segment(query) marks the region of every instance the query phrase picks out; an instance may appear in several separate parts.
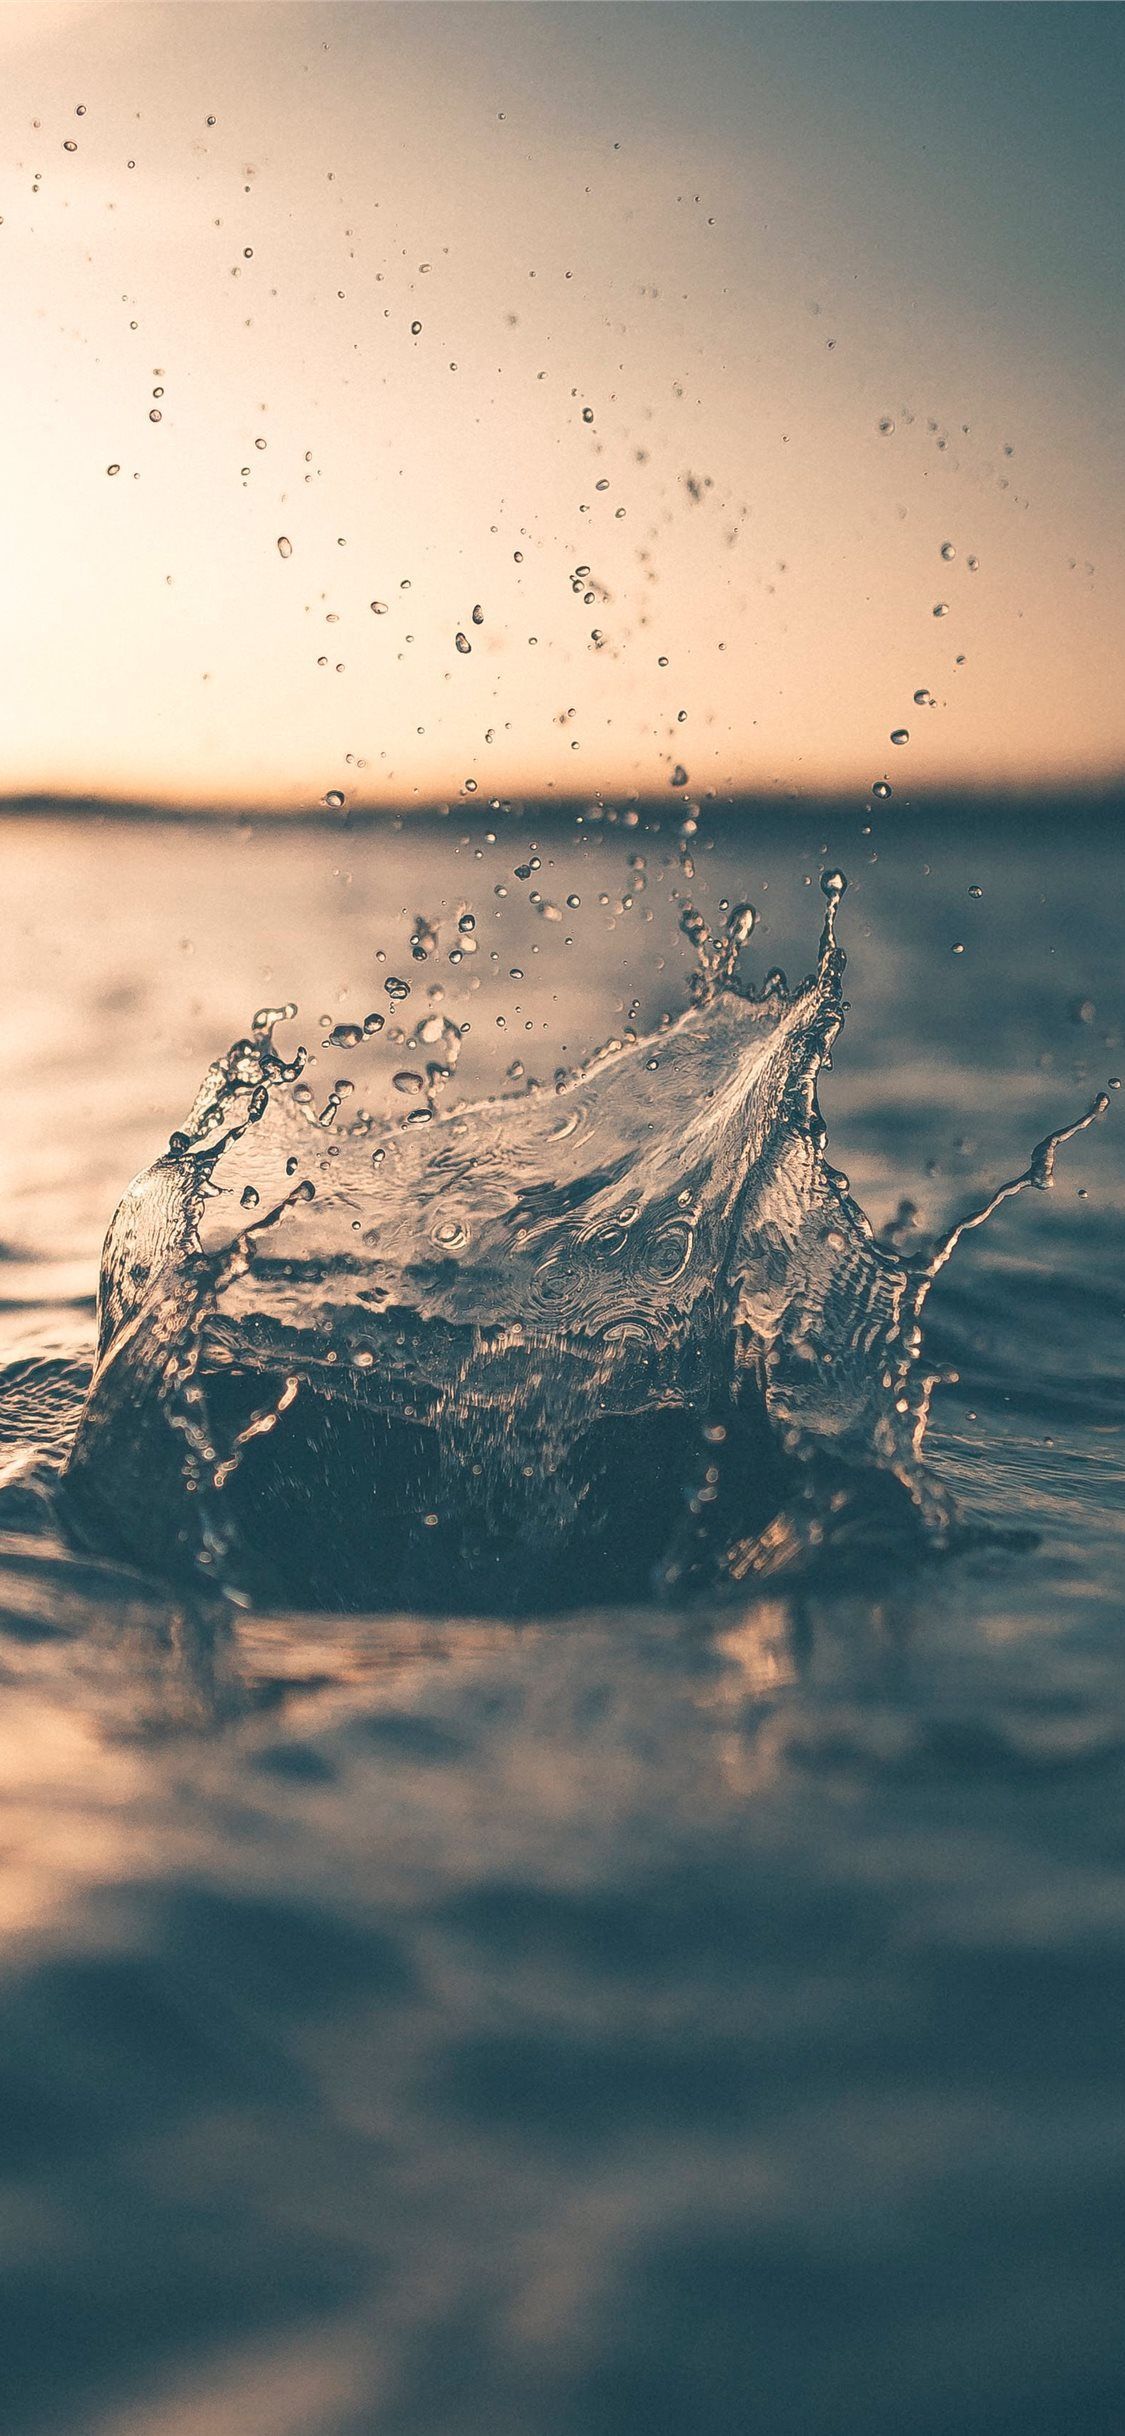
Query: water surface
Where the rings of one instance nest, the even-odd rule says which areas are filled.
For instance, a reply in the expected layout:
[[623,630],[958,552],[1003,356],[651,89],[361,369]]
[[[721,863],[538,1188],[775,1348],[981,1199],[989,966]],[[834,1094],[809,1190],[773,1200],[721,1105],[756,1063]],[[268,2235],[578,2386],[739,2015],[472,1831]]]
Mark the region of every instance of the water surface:
[[[4,1985],[6,2426],[111,2436],[282,2436],[777,2431],[783,2436],[1120,2429],[1123,2384],[1122,1831],[1120,1127],[1112,1119],[1061,1151],[1054,1193],[1025,1195],[961,1248],[926,1315],[935,1361],[960,1375],[935,1398],[930,1463],[982,1535],[972,1551],[858,1579],[768,1584],[734,1599],[582,1607],[549,1617],[225,1611],[63,1541],[39,1480],[72,1429],[92,1350],[99,1241],[125,1183],[165,1146],[208,1064],[263,1003],[299,999],[303,1038],[375,1007],[387,973],[443,983],[464,1037],[457,1091],[519,1090],[607,1038],[682,1006],[690,954],[675,932],[673,838],[604,826],[591,841],[453,817],[415,834],[7,823],[3,1310]],[[912,1200],[904,1243],[969,1209],[1120,1067],[1120,861],[1109,829],[1079,820],[945,828],[794,811],[771,826],[702,832],[693,897],[757,905],[751,963],[807,971],[825,861],[847,869],[848,1021],[821,1094],[833,1157],[877,1225]],[[370,1066],[374,1106],[394,1108],[394,1047],[379,1039]],[[408,943],[420,912],[439,923],[435,956],[415,966]],[[449,966],[463,907],[477,915],[477,951]]]

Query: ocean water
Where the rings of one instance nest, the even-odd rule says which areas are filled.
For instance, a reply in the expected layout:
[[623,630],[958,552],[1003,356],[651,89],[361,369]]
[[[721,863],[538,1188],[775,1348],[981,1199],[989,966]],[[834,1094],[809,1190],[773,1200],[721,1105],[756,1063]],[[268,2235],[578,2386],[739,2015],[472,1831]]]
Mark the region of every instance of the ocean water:
[[[453,815],[412,829],[6,821],[0,1340],[3,2261],[5,2429],[113,2436],[632,2436],[632,2431],[1107,2436],[1125,2425],[1125,2203],[1121,1220],[1125,1175],[1119,1108],[1059,1150],[1052,1192],[1025,1192],[962,1242],[926,1306],[927,1359],[943,1373],[926,1441],[927,1474],[965,1526],[948,1544],[852,1545],[845,1558],[612,1602],[592,1561],[569,1603],[363,1605],[279,1596],[237,1604],[158,1565],[167,1492],[147,1429],[118,1433],[105,1502],[127,1515],[130,1561],[65,1514],[56,1487],[91,1372],[100,1241],[124,1189],[184,1123],[206,1069],[267,1005],[300,1004],[276,1038],[317,1048],[310,1087],[352,1077],[375,1122],[422,1107],[383,983],[399,976],[463,1032],[443,1105],[551,1080],[604,1042],[680,1014],[694,960],[676,921],[686,894],[718,930],[732,904],[757,907],[746,972],[813,969],[824,869],[843,870],[847,1016],[819,1102],[854,1201],[907,1253],[972,1210],[1122,1071],[1122,861],[1113,821],[1072,807],[935,821],[795,807],[768,820],[704,815],[687,883],[673,827]],[[387,1020],[357,1048],[319,1042],[379,1008]],[[638,1133],[660,1129],[659,1071]],[[668,1156],[684,1131],[669,1079]]]

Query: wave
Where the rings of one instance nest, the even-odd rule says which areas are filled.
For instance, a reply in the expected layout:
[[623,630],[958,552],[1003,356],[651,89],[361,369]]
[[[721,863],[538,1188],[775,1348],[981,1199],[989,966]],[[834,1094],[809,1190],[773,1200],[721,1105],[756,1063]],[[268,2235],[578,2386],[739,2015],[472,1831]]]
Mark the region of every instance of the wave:
[[[775,971],[755,989],[739,977],[754,914],[738,906],[718,939],[689,908],[682,922],[699,955],[688,1010],[650,1035],[624,1037],[549,1088],[459,1107],[445,1102],[460,1043],[456,1025],[426,1008],[407,1033],[419,1102],[396,1124],[345,1114],[351,1084],[343,1079],[317,1107],[303,1050],[285,1058],[274,1037],[295,1008],[266,1008],[207,1076],[185,1127],[121,1200],[103,1252],[97,1362],[65,1470],[61,1511],[81,1543],[248,1603],[517,1613],[652,1595],[684,1597],[823,1563],[952,1544],[959,1521],[922,1452],[932,1388],[920,1327],[926,1296],[962,1236],[1015,1191],[1050,1182],[1056,1146],[1104,1110],[1105,1099],[1037,1149],[1029,1168],[915,1260],[878,1238],[828,1157],[816,1089],[845,1015],[836,915],[847,883],[830,871],[816,969],[794,989]],[[328,1047],[362,1047],[362,1025],[330,1033]]]

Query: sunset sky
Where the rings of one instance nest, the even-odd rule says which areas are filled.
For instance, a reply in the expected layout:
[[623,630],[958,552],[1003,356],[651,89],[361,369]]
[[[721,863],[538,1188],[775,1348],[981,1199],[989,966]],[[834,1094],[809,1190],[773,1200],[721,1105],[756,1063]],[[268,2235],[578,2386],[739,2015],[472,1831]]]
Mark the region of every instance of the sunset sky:
[[586,0],[570,5],[93,5],[0,7],[0,259],[6,344],[0,506],[4,558],[0,794],[59,789],[302,809],[337,789],[352,804],[669,787],[682,769],[692,790],[979,786],[1114,778],[1125,764],[1119,175],[1122,17],[1114,7],[680,4]]

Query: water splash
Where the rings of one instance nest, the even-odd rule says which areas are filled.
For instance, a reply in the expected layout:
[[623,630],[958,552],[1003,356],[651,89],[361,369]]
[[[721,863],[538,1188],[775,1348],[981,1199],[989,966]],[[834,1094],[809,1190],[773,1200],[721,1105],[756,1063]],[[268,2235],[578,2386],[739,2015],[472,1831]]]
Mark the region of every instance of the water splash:
[[739,976],[755,913],[738,904],[718,939],[690,905],[681,922],[698,955],[687,1012],[651,1034],[613,1043],[548,1089],[457,1107],[438,1101],[456,1063],[457,1027],[439,1016],[419,1033],[436,1054],[412,1082],[425,1097],[397,1121],[341,1115],[350,1084],[342,1077],[318,1109],[301,1051],[285,1059],[273,1038],[294,1007],[266,1008],[207,1076],[184,1128],[123,1197],[103,1253],[97,1369],[66,1473],[69,1525],[89,1542],[171,1574],[205,1578],[234,1598],[342,1608],[386,1605],[512,1611],[720,1588],[863,1549],[950,1544],[956,1519],[922,1452],[934,1380],[922,1361],[921,1315],[929,1290],[963,1234],[1022,1188],[1049,1185],[1057,1146],[1104,1111],[1105,1099],[1039,1147],[1029,1168],[916,1261],[874,1233],[827,1156],[816,1083],[842,1023],[844,954],[835,934],[844,874],[828,871],[816,969],[794,989],[775,971],[756,989]]

